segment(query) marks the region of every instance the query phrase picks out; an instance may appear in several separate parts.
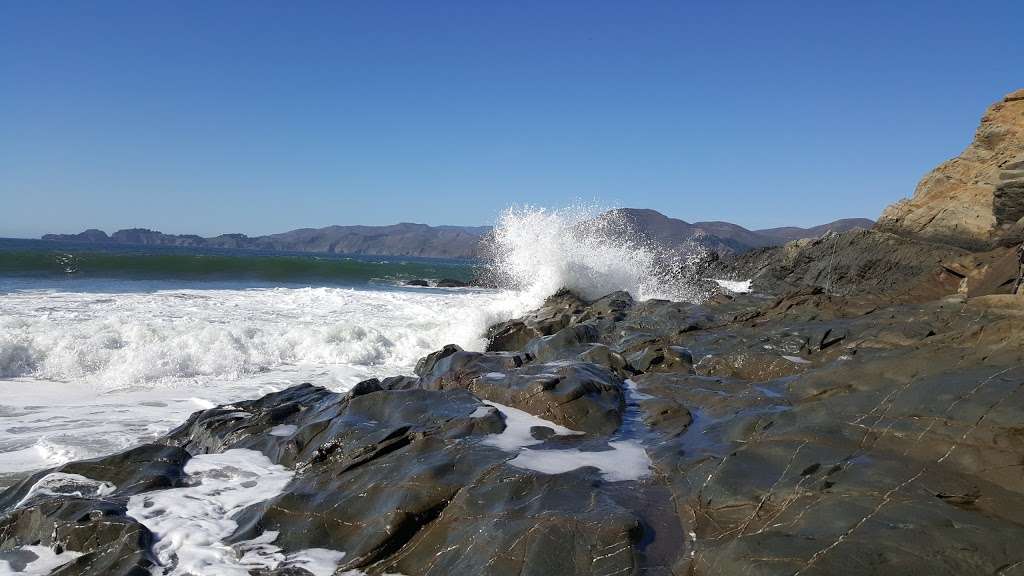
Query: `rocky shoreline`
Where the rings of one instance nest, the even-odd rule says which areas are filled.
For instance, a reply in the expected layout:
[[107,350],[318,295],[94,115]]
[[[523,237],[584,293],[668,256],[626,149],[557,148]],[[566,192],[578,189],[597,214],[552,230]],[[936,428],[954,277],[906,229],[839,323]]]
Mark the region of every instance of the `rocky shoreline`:
[[[1024,401],[1024,308],[1021,295],[949,296],[938,300],[882,306],[870,295],[839,296],[805,289],[776,298],[753,295],[721,296],[706,305],[635,300],[623,292],[585,303],[570,292],[559,293],[530,315],[492,327],[488,352],[469,352],[450,345],[421,360],[415,375],[364,381],[344,395],[306,384],[256,400],[200,411],[161,440],[118,455],[65,465],[31,477],[0,495],[0,557],[10,560],[15,549],[37,546],[80,553],[54,574],[144,574],[157,562],[160,538],[129,511],[141,499],[196,483],[186,467],[201,456],[254,450],[289,473],[287,484],[269,498],[238,509],[225,546],[245,544],[271,532],[282,555],[317,549],[345,552],[334,568],[377,574],[1012,574],[1024,568],[1024,554],[1016,544],[1024,534]],[[302,566],[269,562],[255,574],[310,574]]]
[[[366,380],[344,395],[306,384],[253,400],[201,411],[158,441],[118,454],[40,472],[0,494],[0,558],[17,572],[44,566],[64,575],[243,574],[303,576],[327,574],[487,575],[901,575],[1024,574],[1024,330],[1024,295],[1019,294],[1020,255],[1003,241],[1013,228],[1002,214],[989,229],[968,229],[970,243],[936,244],[957,230],[932,228],[927,235],[893,234],[894,225],[827,235],[714,262],[715,273],[754,281],[751,294],[718,294],[701,304],[635,299],[622,291],[589,302],[562,290],[529,315],[490,327],[486,351],[474,353],[450,344],[420,360],[413,375]],[[1003,208],[1016,203],[999,183]]]

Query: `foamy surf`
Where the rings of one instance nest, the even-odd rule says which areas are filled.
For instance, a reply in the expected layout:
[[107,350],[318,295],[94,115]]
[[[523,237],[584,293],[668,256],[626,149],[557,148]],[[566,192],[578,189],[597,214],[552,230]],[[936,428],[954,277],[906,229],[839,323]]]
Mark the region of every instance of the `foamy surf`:
[[259,396],[307,381],[342,392],[365,378],[410,373],[417,359],[448,342],[470,349],[482,348],[484,325],[516,313],[515,298],[496,290],[424,291],[385,289],[299,288],[175,289],[135,291],[133,285],[117,281],[94,281],[87,291],[15,290],[0,298],[0,415],[0,487],[10,483],[15,476],[70,461],[113,453],[164,434],[197,410]]
[[5,295],[0,305],[0,378],[34,377],[51,381],[84,381],[101,390],[150,385],[164,387],[200,378],[238,378],[292,365],[342,365],[405,368],[443,341],[470,347],[478,346],[481,330],[462,325],[479,309],[485,309],[501,297],[492,292],[428,293],[408,291],[358,290],[331,288],[208,290],[162,290],[138,293],[118,293],[114,284],[105,292],[21,291]]
[[[609,450],[583,451],[577,448],[571,448],[536,450],[528,448],[545,442],[534,437],[531,430],[537,427],[549,428],[558,436],[571,436],[584,434],[512,407],[493,402],[485,402],[489,406],[498,409],[504,416],[505,429],[500,433],[485,437],[483,443],[517,455],[507,463],[516,467],[551,474],[558,474],[585,467],[593,467],[599,470],[603,477],[610,482],[638,480],[647,476],[651,467],[651,462],[644,448],[635,440],[621,440],[609,442]],[[488,409],[481,409],[473,415],[480,418],[488,413]]]
[[621,289],[640,299],[702,300],[694,268],[705,255],[699,248],[666,250],[633,233],[625,222],[586,206],[552,210],[526,207],[506,210],[499,218],[488,246],[488,268],[499,289],[419,290],[368,285],[362,288],[249,287],[245,285],[99,280],[65,283],[41,280],[39,288],[27,288],[24,277],[10,283],[0,301],[0,387],[7,391],[0,400],[0,415],[6,428],[0,433],[0,487],[10,483],[16,476],[67,462],[116,452],[164,434],[197,410],[259,396],[307,381],[341,392],[367,378],[411,373],[417,359],[451,342],[469,350],[483,349],[486,327],[537,308],[546,297],[565,287],[589,299]]

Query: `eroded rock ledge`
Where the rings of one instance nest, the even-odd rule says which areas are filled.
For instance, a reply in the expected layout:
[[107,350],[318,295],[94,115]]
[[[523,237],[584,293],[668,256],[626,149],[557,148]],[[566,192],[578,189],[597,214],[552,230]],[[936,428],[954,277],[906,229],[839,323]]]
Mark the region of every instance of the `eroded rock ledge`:
[[282,489],[231,514],[237,527],[225,540],[226,553],[272,554],[253,542],[270,541],[280,559],[252,569],[255,574],[308,575],[310,564],[287,560],[310,550],[335,550],[336,570],[417,575],[805,574],[1024,574],[1024,335],[1024,300],[1021,296],[947,297],[927,302],[884,303],[871,294],[833,295],[807,288],[778,298],[753,295],[719,299],[705,306],[661,301],[638,302],[621,292],[588,303],[565,291],[526,317],[492,327],[487,353],[448,346],[421,360],[415,375],[362,382],[345,395],[305,384],[252,401],[201,411],[158,442],[105,458],[73,463],[35,475],[0,495],[0,556],[16,566],[32,559],[26,545],[79,554],[54,573],[90,575],[149,574],[160,539],[128,509],[160,502],[148,496],[196,482],[186,469],[191,461],[240,449],[259,451],[285,480]]
[[912,198],[902,200],[888,207],[876,225],[881,230],[975,250],[1020,244],[1024,239],[1024,88],[1009,94],[988,108],[981,120],[972,142],[960,155],[943,163],[927,174],[919,183]]

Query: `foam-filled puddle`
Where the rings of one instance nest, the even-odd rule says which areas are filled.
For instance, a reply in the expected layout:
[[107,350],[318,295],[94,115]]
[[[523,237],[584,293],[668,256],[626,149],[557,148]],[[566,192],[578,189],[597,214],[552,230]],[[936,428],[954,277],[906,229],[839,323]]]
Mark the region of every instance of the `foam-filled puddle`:
[[485,439],[484,443],[517,455],[507,462],[513,466],[548,474],[558,474],[586,467],[596,467],[605,479],[612,482],[642,479],[650,474],[651,462],[640,442],[633,440],[610,441],[605,450],[582,450],[578,448],[528,448],[546,442],[535,437],[531,429],[535,427],[543,427],[554,431],[554,436],[584,436],[583,432],[575,431],[509,406],[488,402],[505,416],[506,430]]
[[345,553],[323,549],[311,549],[287,554],[273,544],[277,537],[277,532],[268,531],[254,539],[233,544],[224,543],[239,528],[233,517],[247,507],[278,495],[285,489],[294,472],[272,462],[258,451],[235,449],[219,454],[199,455],[190,460],[185,468],[190,486],[144,493],[134,496],[128,502],[128,514],[150,529],[158,539],[152,548],[161,565],[153,573],[162,576],[181,576],[199,574],[206,576],[247,576],[254,570],[300,567],[317,576],[328,576],[334,573]]

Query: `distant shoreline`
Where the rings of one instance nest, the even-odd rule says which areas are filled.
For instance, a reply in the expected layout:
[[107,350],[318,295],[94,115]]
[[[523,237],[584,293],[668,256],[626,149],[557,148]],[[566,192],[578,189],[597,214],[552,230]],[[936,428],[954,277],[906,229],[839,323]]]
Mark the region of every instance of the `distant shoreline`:
[[[283,233],[252,237],[237,233],[207,237],[171,234],[144,228],[123,229],[110,234],[98,229],[89,229],[77,234],[45,234],[40,240],[46,242],[69,242],[93,245],[170,246],[175,247],[370,256],[409,257],[475,260],[483,256],[482,244],[492,232],[491,226],[431,226],[423,224],[400,223],[386,226],[330,226],[322,228],[302,228]],[[720,253],[741,253],[758,248],[780,245],[793,240],[818,237],[829,231],[842,232],[856,227],[871,228],[875,222],[864,218],[847,218],[808,228],[792,227],[752,230],[727,222],[720,221],[691,223],[664,215],[654,210],[623,208],[606,212],[596,218],[612,215],[626,224],[634,233],[669,247],[695,242],[712,251]]]
[[398,254],[352,253],[304,251],[280,249],[266,249],[255,247],[224,247],[134,243],[118,242],[96,242],[68,240],[0,237],[0,252],[6,252],[23,250],[36,251],[64,251],[82,253],[132,253],[141,255],[154,254],[223,255],[246,257],[295,257],[345,260],[356,259],[390,258],[429,262],[459,262],[469,264],[480,262],[478,258],[441,257]]

